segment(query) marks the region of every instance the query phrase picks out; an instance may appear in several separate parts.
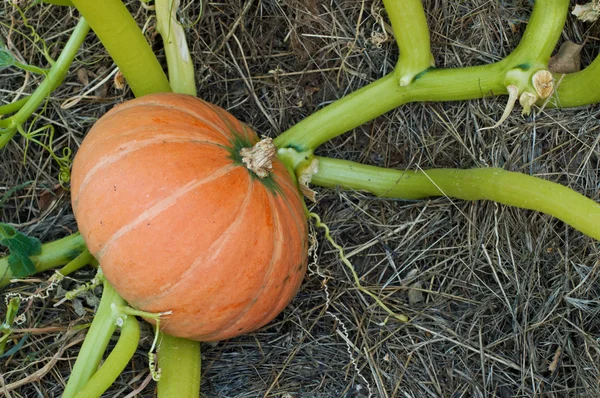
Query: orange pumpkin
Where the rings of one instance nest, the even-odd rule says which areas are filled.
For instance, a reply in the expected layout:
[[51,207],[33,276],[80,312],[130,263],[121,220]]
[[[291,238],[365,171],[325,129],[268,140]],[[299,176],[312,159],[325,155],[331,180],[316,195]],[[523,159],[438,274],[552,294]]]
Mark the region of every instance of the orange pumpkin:
[[248,169],[239,152],[258,143],[257,135],[225,110],[191,96],[176,94],[153,94],[129,101],[114,108],[97,121],[84,140],[75,158],[72,171],[72,204],[79,228],[91,252],[97,259],[107,279],[131,306],[152,313],[173,311],[160,322],[162,330],[171,335],[204,341],[222,340],[257,329],[272,320],[290,301],[297,292],[306,270],[308,245],[307,225],[304,206],[296,184],[283,164],[274,158],[271,172],[263,178]]

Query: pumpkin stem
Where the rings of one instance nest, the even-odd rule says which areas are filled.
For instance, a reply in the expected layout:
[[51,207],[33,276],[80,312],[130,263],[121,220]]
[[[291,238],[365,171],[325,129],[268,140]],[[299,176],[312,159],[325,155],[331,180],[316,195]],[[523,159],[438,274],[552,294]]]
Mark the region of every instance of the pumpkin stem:
[[249,170],[253,171],[258,177],[263,178],[267,177],[272,170],[272,160],[276,157],[277,149],[271,138],[265,138],[258,142],[251,148],[241,148],[240,153],[243,162]]

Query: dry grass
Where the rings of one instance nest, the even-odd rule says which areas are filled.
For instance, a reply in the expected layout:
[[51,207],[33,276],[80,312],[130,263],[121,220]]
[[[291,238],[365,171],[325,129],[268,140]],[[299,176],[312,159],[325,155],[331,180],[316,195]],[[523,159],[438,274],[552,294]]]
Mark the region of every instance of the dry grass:
[[[334,239],[344,246],[364,284],[391,308],[412,318],[407,324],[388,319],[372,300],[358,292],[336,253],[317,230],[319,275],[311,272],[293,303],[271,324],[258,332],[214,345],[203,344],[203,395],[207,397],[364,397],[371,391],[377,397],[600,397],[599,243],[544,215],[485,202],[464,202],[444,198],[419,201],[381,200],[359,192],[318,189],[318,202],[313,208],[331,228]],[[319,108],[391,71],[398,53],[392,40],[377,48],[370,38],[381,31],[382,5],[380,1],[340,0],[328,3],[314,0],[205,1],[202,17],[197,2],[184,1],[182,15],[195,61],[199,96],[224,107],[263,134],[275,136]],[[410,168],[498,166],[560,182],[598,201],[600,109],[596,106],[572,110],[548,110],[523,118],[516,111],[500,129],[477,132],[500,118],[504,97],[466,102],[408,104],[322,146],[318,154],[390,167]],[[507,55],[518,42],[531,9],[531,1],[492,2],[481,0],[425,0],[435,58],[441,68],[494,62]],[[26,380],[19,388],[3,391],[7,397],[59,397],[82,338],[72,328],[92,320],[93,304],[84,302],[85,316],[77,315],[73,303],[54,308],[55,297],[33,301],[23,327],[31,330],[18,352],[0,359],[0,386]],[[56,189],[58,169],[45,152],[31,146],[25,165],[23,139],[16,138],[0,155],[0,192],[29,181],[0,207],[1,219],[46,242],[76,229],[67,194]],[[61,109],[63,102],[90,89],[115,67],[96,39],[90,35],[63,85],[54,93],[36,124],[52,123],[56,127],[55,148],[76,148],[93,121],[117,103],[133,96],[117,90],[110,80],[70,109]],[[25,11],[29,24],[46,40],[55,57],[77,20],[76,11],[35,4]],[[47,66],[22,17],[7,1],[0,8],[0,35],[26,63]],[[139,355],[106,396],[124,396],[139,388],[143,397],[153,396],[154,382],[142,389],[148,373],[143,352],[149,347],[148,328]],[[0,98],[5,104],[38,86],[40,79],[9,67],[0,74]],[[587,43],[582,62],[589,63],[599,47],[598,28],[576,23],[570,17],[562,38]],[[7,291],[35,292],[49,275],[11,287]],[[65,290],[91,277],[93,272],[85,269],[64,284]],[[134,1],[128,4],[142,26],[150,14]],[[423,302],[408,303],[409,285],[421,290]],[[147,33],[163,62],[160,43],[150,27]],[[16,331],[14,344],[26,334]]]

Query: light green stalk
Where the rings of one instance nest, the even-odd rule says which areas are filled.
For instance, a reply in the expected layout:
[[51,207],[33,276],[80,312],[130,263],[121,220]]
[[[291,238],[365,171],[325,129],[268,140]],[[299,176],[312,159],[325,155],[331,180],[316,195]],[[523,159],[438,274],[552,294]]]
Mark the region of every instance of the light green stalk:
[[592,63],[582,71],[565,75],[556,75],[555,79],[558,84],[556,91],[549,101],[548,106],[558,107],[571,106],[578,106],[600,102],[600,55],[598,55]]
[[[113,307],[121,307],[127,305],[108,281],[104,280],[102,297],[96,314],[79,353],[62,397],[67,398],[74,397],[87,383],[95,373],[111,338],[117,326],[116,320],[119,315],[113,311]],[[134,351],[137,346],[137,342],[130,344]],[[121,370],[117,370],[115,378],[120,374]]]
[[392,26],[396,41],[400,51],[399,59],[395,71],[400,85],[405,86],[411,83],[415,76],[433,66],[433,59],[430,48],[430,40],[429,31],[425,14],[421,0],[384,0],[383,2]]
[[177,22],[176,13],[180,4],[180,0],[155,0],[155,7],[157,22],[157,31],[162,35],[168,66],[168,72],[170,85],[173,92],[196,96],[196,88],[193,62],[188,49],[184,28]]
[[73,4],[86,19],[124,76],[136,97],[157,92],[167,92],[171,91],[167,78],[141,31],[128,11],[120,0],[105,0],[101,1],[83,0],[73,0]]
[[12,327],[18,312],[21,300],[20,296],[10,298],[7,303],[5,318],[3,323],[0,323],[0,357],[5,351],[6,345],[9,339],[11,332],[11,327]]
[[63,267],[59,271],[61,275],[65,276],[70,274],[78,270],[84,266],[95,263],[96,261],[89,251],[90,250],[86,249],[74,259],[68,263]]
[[46,75],[49,71],[48,69],[44,69],[36,66],[23,63],[14,60],[12,65],[22,70],[27,71],[34,74]]
[[194,341],[180,338],[161,333],[158,354],[158,365],[161,370],[161,377],[158,383],[158,397],[164,398],[171,397],[179,397],[186,398],[199,397],[200,390],[201,370],[200,343]]
[[346,189],[365,190],[379,197],[409,199],[419,199],[437,196],[446,196],[466,200],[489,200],[508,205],[537,211],[548,214],[561,220],[587,235],[600,240],[600,204],[562,185],[520,173],[506,171],[498,168],[488,168],[464,170],[458,169],[437,169],[418,171],[394,170],[360,164],[354,162],[318,157],[319,169],[312,179],[313,184],[325,187],[339,186]]
[[551,55],[562,32],[569,10],[570,0],[536,0],[526,28],[519,44],[504,61],[514,67],[520,65],[523,67],[532,67],[537,64],[546,65]]
[[[537,0],[522,40],[515,50],[506,58],[498,63],[482,66],[451,69],[430,69],[414,77],[412,83],[407,86],[400,86],[394,72],[347,96],[342,98],[299,122],[274,140],[275,145],[279,148],[293,148],[299,152],[313,150],[329,140],[405,103],[417,101],[444,101],[473,99],[493,95],[506,94],[506,77],[509,72],[519,70],[527,72],[514,78],[527,79],[544,65],[562,32],[569,4],[569,0]],[[563,107],[571,104],[563,102]],[[524,85],[530,84],[525,80]]]
[[100,397],[114,382],[125,368],[133,356],[139,343],[140,333],[139,323],[134,316],[128,316],[124,321],[117,344],[111,352],[98,371],[94,373],[90,379],[80,391],[74,396],[77,398],[93,398]]
[[46,99],[49,95],[64,79],[74,59],[77,52],[84,40],[88,32],[90,27],[85,19],[81,18],[59,57],[50,70],[44,80],[31,96],[13,105],[4,105],[4,111],[15,111],[19,105],[18,113],[9,118],[4,120],[0,120],[0,128],[5,127],[5,131],[0,130],[0,148],[4,147],[12,138],[17,133],[17,127],[23,125],[33,113]]
[[[16,112],[23,107],[23,106],[29,99],[29,95],[28,97],[22,98],[19,100],[0,106],[0,115],[4,115]],[[6,122],[7,119],[1,119],[0,122],[4,122],[4,127],[6,127],[11,124]],[[2,127],[1,124],[0,127]]]

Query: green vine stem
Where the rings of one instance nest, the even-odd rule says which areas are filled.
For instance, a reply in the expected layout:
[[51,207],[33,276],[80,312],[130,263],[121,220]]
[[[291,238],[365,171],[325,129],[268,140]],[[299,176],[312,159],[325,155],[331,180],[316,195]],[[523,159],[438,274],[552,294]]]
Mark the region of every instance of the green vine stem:
[[73,4],[88,22],[124,76],[136,97],[157,92],[170,92],[171,88],[165,74],[153,53],[150,46],[133,18],[120,0],[105,0],[101,1],[79,0],[73,0]]
[[155,7],[157,22],[157,31],[162,35],[168,67],[168,73],[170,85],[173,92],[187,94],[197,96],[194,72],[194,66],[188,48],[184,29],[177,20],[176,13],[180,4],[180,0],[155,0]]
[[409,199],[419,199],[438,196],[446,196],[466,200],[489,200],[516,207],[538,211],[555,217],[587,235],[600,241],[600,204],[562,185],[520,173],[507,171],[497,168],[488,168],[464,170],[460,169],[437,169],[418,171],[394,170],[372,166],[363,165],[355,162],[318,157],[319,165],[318,171],[312,178],[312,184],[324,187],[332,187],[339,186],[346,189],[365,190],[379,197]]
[[322,222],[320,218],[316,213],[310,212],[307,217],[314,219],[316,228],[323,228],[325,235],[325,237],[329,242],[338,252],[339,257],[342,262],[350,272],[355,286],[359,291],[371,297],[379,307],[383,309],[387,313],[389,317],[392,317],[402,322],[407,322],[409,318],[405,315],[395,313],[379,299],[377,295],[366,288],[361,284],[359,276],[351,262],[348,259],[345,254],[343,247],[336,243],[330,233],[330,229],[326,224]]
[[8,301],[6,311],[4,323],[0,323],[0,358],[4,354],[7,343],[11,334],[11,328],[16,318],[21,301],[21,297],[16,296],[12,297]]
[[100,368],[90,379],[85,385],[75,396],[77,398],[93,398],[100,397],[114,382],[127,365],[133,356],[139,343],[140,335],[140,330],[138,320],[133,316],[127,316],[122,327],[118,342]]
[[[41,272],[58,267],[69,263],[87,250],[84,240],[79,233],[75,233],[64,238],[42,245],[42,249],[40,254],[35,256],[30,257],[36,266],[36,273]],[[10,283],[12,278],[12,273],[9,264],[8,257],[0,258],[0,289]]]
[[[507,93],[505,80],[508,73],[516,69],[527,73],[512,78],[524,78],[531,75],[544,66],[543,60],[547,61],[563,29],[569,4],[569,0],[537,0],[521,42],[513,52],[503,60],[497,63],[488,65],[451,69],[430,69],[416,76],[409,86],[400,86],[394,72],[331,104],[301,121],[276,138],[273,143],[279,148],[293,148],[300,152],[313,150],[325,142],[403,104],[415,101],[443,101],[466,100]],[[561,106],[571,106],[576,105],[562,100]],[[523,85],[530,84],[526,80]]]
[[559,82],[555,94],[549,101],[548,106],[559,107],[564,107],[566,103],[569,106],[578,106],[600,102],[600,55],[598,55],[590,65],[580,72],[564,75],[556,75],[555,80]]
[[[104,279],[102,297],[98,309],[79,353],[76,361],[63,394],[63,398],[70,398],[75,396],[88,382],[96,371],[110,340],[116,329],[118,315],[113,311],[113,307],[118,307],[125,306],[126,304],[109,282]],[[115,378],[120,374],[120,371],[116,371]],[[138,346],[135,342],[133,351]]]
[[[16,112],[20,110],[30,98],[29,96],[16,101],[0,106],[0,115],[4,115]],[[0,120],[0,122],[4,121],[4,123],[7,127],[9,123],[6,123],[7,118],[2,120]]]
[[503,62],[510,64],[511,67],[532,67],[536,64],[546,66],[561,34],[569,11],[570,0],[535,0],[533,10],[522,38],[519,44]]
[[162,398],[169,397],[195,398],[200,396],[201,365],[200,348],[200,343],[195,341],[180,338],[161,333],[159,344],[158,357],[158,365],[161,370],[161,377],[158,383],[158,397]]
[[[5,131],[0,130],[0,148],[4,147],[18,131],[17,127],[23,125],[34,112],[46,99],[53,90],[61,84],[65,77],[74,59],[77,52],[89,31],[90,27],[84,18],[81,18],[70,37],[60,55],[48,73],[47,76],[33,94],[24,101],[14,103],[21,106],[17,113],[8,119],[0,120],[0,128],[4,127]],[[16,105],[5,105],[5,110],[15,110]]]
[[400,51],[400,56],[395,70],[400,86],[406,86],[412,82],[415,76],[433,66],[432,62],[433,58],[430,48],[430,36],[425,13],[421,0],[384,0],[383,2],[393,29],[395,38]]
[[60,269],[59,273],[64,276],[68,275],[76,271],[86,265],[95,263],[95,260],[87,248],[74,259],[68,263]]
[[12,65],[22,70],[27,71],[34,74],[46,75],[49,71],[48,69],[44,69],[36,66],[23,63],[19,62],[15,60]]

